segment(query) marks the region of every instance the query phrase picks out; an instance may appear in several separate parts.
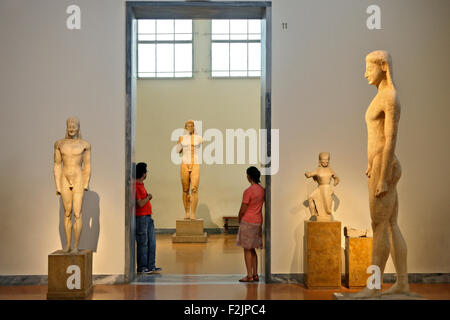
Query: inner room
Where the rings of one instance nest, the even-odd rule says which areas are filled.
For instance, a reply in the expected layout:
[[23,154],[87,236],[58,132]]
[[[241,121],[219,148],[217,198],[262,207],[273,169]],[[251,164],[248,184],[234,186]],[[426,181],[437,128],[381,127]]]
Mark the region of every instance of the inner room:
[[[156,265],[163,270],[157,275],[149,275],[145,279],[172,275],[226,275],[238,277],[245,273],[243,249],[236,245],[237,219],[244,190],[250,186],[245,172],[249,166],[259,167],[261,112],[261,20],[255,19],[228,20],[150,19],[137,19],[136,145],[135,163],[147,162],[147,177],[144,183],[147,191],[152,194],[151,204],[156,235]],[[185,125],[188,120],[194,120],[195,135],[203,137],[204,141],[198,152],[200,175],[198,187],[198,203],[195,209],[192,200],[192,178],[190,187],[191,213],[195,210],[195,219],[203,223],[203,231],[207,234],[205,242],[185,240],[175,241],[178,221],[186,220],[186,210],[180,171],[182,157],[176,150],[178,139],[186,133]],[[263,273],[263,250],[257,250],[259,274]]]

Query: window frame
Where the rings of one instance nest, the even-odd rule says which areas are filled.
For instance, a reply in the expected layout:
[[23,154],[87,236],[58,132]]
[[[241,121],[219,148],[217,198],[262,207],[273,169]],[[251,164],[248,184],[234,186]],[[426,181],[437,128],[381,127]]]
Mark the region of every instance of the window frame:
[[[136,78],[139,80],[190,80],[194,79],[194,73],[195,68],[194,61],[194,37],[195,33],[194,26],[195,28],[194,19],[136,19],[136,69]],[[174,44],[174,75],[170,77],[157,77],[157,53],[155,52],[155,77],[145,76],[139,76],[139,44]],[[165,40],[157,41],[157,25],[155,25],[155,41],[145,40],[139,40],[139,20],[173,20],[175,24],[175,20],[191,20],[192,28],[192,40]],[[176,77],[175,66],[175,44],[188,44],[192,44],[192,51],[191,55],[192,63],[192,77]],[[176,34],[174,28],[174,35]],[[156,46],[155,49],[156,52]]]
[[[260,71],[261,75],[259,76],[212,76],[213,70],[212,62],[213,56],[212,49],[213,43],[243,43],[247,44],[247,70],[244,71],[248,74],[250,71],[248,67],[249,63],[249,56],[248,43],[259,43],[260,47],[261,55],[262,53],[262,38],[263,34],[261,29],[260,32],[260,36],[261,36],[259,40],[230,40],[232,39],[226,40],[213,40],[212,38],[213,34],[212,29],[212,20],[228,20],[229,22],[232,20],[247,20],[247,35],[249,35],[248,20],[259,20],[262,22],[262,19],[210,19],[210,71],[208,77],[210,79],[216,80],[229,79],[261,79],[262,74],[262,54],[261,57],[261,63],[259,73]],[[231,73],[230,64],[231,66],[230,55],[230,50],[231,46],[229,46],[229,68],[228,72]],[[231,33],[229,33],[230,37],[231,39]],[[262,29],[262,23],[261,27]]]

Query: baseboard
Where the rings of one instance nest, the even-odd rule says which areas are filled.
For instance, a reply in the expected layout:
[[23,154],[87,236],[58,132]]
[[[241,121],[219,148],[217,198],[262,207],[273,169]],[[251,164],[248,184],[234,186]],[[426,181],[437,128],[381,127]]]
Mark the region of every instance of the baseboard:
[[[409,273],[408,276],[409,283],[421,283],[425,284],[442,283],[450,283],[450,273]],[[297,273],[295,274],[271,274],[268,280],[268,283],[285,283],[304,284],[304,273]],[[396,279],[396,273],[385,273],[383,276],[383,283],[394,283]],[[344,283],[344,275],[342,275],[342,283]]]

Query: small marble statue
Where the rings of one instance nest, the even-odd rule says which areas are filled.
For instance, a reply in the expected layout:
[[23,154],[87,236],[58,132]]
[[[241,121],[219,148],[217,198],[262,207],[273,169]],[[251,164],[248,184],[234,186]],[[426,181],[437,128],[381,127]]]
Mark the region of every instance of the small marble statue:
[[200,136],[195,134],[195,130],[194,121],[188,120],[185,124],[186,135],[180,136],[177,145],[177,152],[182,154],[182,161],[180,171],[183,194],[183,202],[185,210],[185,219],[195,219],[195,217],[198,201],[198,193],[200,173],[200,167],[198,155],[199,149],[203,143],[203,138]]
[[69,118],[66,123],[67,127],[65,138],[57,141],[54,145],[54,177],[56,185],[56,191],[57,195],[61,195],[64,208],[64,226],[66,238],[66,245],[63,251],[68,253],[71,249],[72,227],[72,209],[74,214],[75,220],[73,227],[74,231],[74,246],[71,252],[76,254],[80,248],[78,248],[82,226],[82,221],[81,212],[84,190],[88,190],[91,168],[91,145],[86,141],[81,139],[80,126],[79,120],[75,118]]
[[368,133],[368,168],[366,172],[368,179],[370,213],[372,222],[373,236],[372,264],[380,268],[382,281],[386,263],[390,253],[392,257],[397,275],[396,283],[382,294],[381,289],[371,289],[367,287],[352,296],[355,298],[368,298],[391,294],[409,294],[409,289],[407,267],[407,247],[397,222],[398,214],[398,205],[397,184],[401,176],[401,168],[400,163],[395,154],[395,150],[400,116],[400,104],[396,89],[394,85],[392,74],[392,63],[390,54],[382,50],[377,50],[368,54],[366,58],[366,70],[365,75],[370,85],[376,86],[378,91],[368,108],[366,114],[366,121]]
[[334,193],[330,184],[332,179],[334,179],[334,187],[339,183],[339,179],[334,171],[329,167],[330,155],[328,152],[321,152],[319,155],[319,167],[315,170],[311,172],[306,172],[305,175],[308,179],[312,177],[318,183],[318,187],[312,192],[308,199],[309,208],[312,216],[316,216],[317,221],[331,221],[332,207],[333,199],[332,197]]

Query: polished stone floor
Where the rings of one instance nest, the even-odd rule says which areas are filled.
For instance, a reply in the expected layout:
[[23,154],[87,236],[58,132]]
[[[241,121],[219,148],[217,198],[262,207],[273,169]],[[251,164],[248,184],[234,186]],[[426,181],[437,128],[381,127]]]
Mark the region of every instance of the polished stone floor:
[[[340,290],[315,290],[305,289],[303,285],[295,284],[220,284],[148,285],[135,285],[131,284],[123,285],[95,285],[93,294],[89,299],[98,300],[332,300],[332,294],[337,291],[344,292],[352,292],[356,291],[343,288]],[[14,300],[18,299],[23,300],[41,300],[46,299],[47,286],[2,286],[0,289],[0,300]],[[419,294],[426,299],[441,300],[450,300],[450,284],[411,284],[411,290]],[[390,284],[384,286],[384,288],[389,288]]]
[[[197,274],[228,275],[233,274],[233,275],[245,273],[245,266],[243,254],[243,248],[236,246],[236,235],[222,235],[224,234],[208,235],[208,243],[172,243],[172,235],[160,234],[157,235],[156,266],[163,267],[163,275],[178,275],[182,274],[193,275]],[[262,267],[262,259],[259,259],[259,266]],[[261,255],[261,250],[257,250],[260,257]]]
[[[262,282],[249,284],[237,282],[245,273],[245,266],[243,258],[242,248],[235,246],[236,235],[209,235],[207,244],[172,244],[170,235],[157,235],[157,266],[163,267],[163,273],[150,275],[140,275],[133,283],[117,285],[97,280],[94,287],[94,291],[90,299],[97,300],[151,300],[155,299],[164,300],[331,300],[333,292],[356,292],[343,287],[341,290],[316,290],[306,289],[300,284],[266,284]],[[11,286],[0,286],[0,300],[19,299],[26,300],[30,299],[37,300],[46,299],[47,285],[37,285],[21,286],[13,285]],[[411,290],[427,299],[450,300],[450,284],[411,284]],[[383,288],[388,288],[392,284],[385,284]],[[261,256],[262,251],[258,249],[258,255]],[[258,263],[262,266],[262,258]]]

